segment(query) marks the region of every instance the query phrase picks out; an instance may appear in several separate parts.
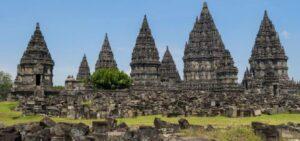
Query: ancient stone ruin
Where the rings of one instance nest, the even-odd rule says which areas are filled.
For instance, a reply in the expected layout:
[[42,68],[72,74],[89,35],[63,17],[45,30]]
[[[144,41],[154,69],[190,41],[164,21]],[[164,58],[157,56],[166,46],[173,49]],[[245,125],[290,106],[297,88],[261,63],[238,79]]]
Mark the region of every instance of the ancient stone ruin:
[[33,35],[32,35],[25,52],[24,53],[22,57],[19,66],[18,64],[17,74],[12,91],[13,94],[20,96],[33,95],[31,94],[36,93],[37,90],[42,89],[45,93],[49,93],[53,92],[52,85],[53,87],[53,72],[54,62],[48,49],[45,41],[41,31],[39,23],[37,23],[36,28]]
[[[264,16],[249,60],[250,66],[244,74],[244,79],[240,85],[237,81],[238,70],[228,49],[226,49],[206,3],[204,3],[200,17],[197,17],[193,28],[189,35],[189,39],[185,46],[183,59],[184,63],[184,77],[181,79],[170,51],[172,48],[168,46],[161,62],[158,51],[146,16],[144,17],[133,51],[130,65],[133,84],[129,89],[115,90],[94,90],[91,84],[81,81],[90,78],[90,71],[86,55],[82,59],[76,79],[72,76],[67,77],[64,90],[53,90],[53,70],[54,64],[38,24],[18,67],[15,83],[11,93],[11,98],[21,100],[20,109],[25,115],[38,114],[74,118],[92,118],[125,117],[159,114],[167,116],[189,115],[198,116],[214,116],[221,115],[231,117],[237,117],[258,116],[262,114],[273,114],[285,112],[300,113],[300,99],[298,94],[300,89],[299,83],[288,77],[287,57],[274,27],[266,12]],[[96,69],[107,68],[118,68],[108,38],[106,34],[96,65]]]

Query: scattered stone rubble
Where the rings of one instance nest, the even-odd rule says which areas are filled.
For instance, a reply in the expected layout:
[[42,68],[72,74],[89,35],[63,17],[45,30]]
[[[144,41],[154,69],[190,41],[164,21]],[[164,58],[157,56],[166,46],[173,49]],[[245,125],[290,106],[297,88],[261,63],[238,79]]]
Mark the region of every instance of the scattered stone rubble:
[[[104,121],[93,121],[91,127],[88,126],[82,123],[57,123],[48,117],[44,117],[40,122],[35,122],[5,127],[0,127],[0,140],[3,141],[74,141],[171,141],[175,140],[184,141],[208,141],[210,140],[200,137],[185,137],[180,134],[180,130],[195,130],[199,131],[204,130],[208,132],[216,130],[213,126],[209,125],[207,127],[195,125],[190,125],[186,119],[182,119],[178,120],[178,124],[167,122],[155,117],[154,123],[154,127],[150,126],[129,127],[124,123],[118,123],[114,118],[109,118]],[[292,140],[300,139],[300,124],[290,123],[283,125],[270,125],[258,122],[253,122],[252,127],[256,135],[260,136],[264,140],[269,141]]]
[[[204,141],[208,139],[196,138],[185,138],[175,134],[182,129],[186,129],[190,127],[190,126],[186,120],[182,119],[179,125],[175,124],[168,123],[159,119],[155,119],[155,127],[147,126],[141,126],[137,128],[130,128],[124,123],[117,124],[117,121],[114,119],[108,119],[105,121],[92,121],[92,128],[82,123],[73,124],[69,123],[56,123],[48,117],[46,117],[39,122],[36,122],[5,127],[0,127],[0,140],[3,141],[51,141],[105,141],[168,141],[176,140],[189,141],[194,141],[192,140]],[[165,132],[167,128],[168,132]]]
[[95,92],[92,96],[86,98],[86,95],[82,94],[75,95],[63,94],[52,96],[37,97],[33,96],[21,100],[18,109],[22,111],[25,115],[42,114],[53,116],[65,117],[77,119],[78,118],[85,118],[89,119],[115,117],[124,117],[124,118],[140,116],[155,115],[160,114],[168,117],[172,117],[181,115],[188,116],[216,116],[239,117],[259,116],[263,114],[292,113],[300,113],[300,97],[297,95],[284,95],[276,96],[268,95],[238,94],[232,94],[220,93],[216,94],[203,92],[181,91],[173,91],[172,93],[168,91],[143,91],[137,92],[126,89],[124,90],[120,90],[108,91],[104,90]]
[[299,140],[300,138],[300,124],[290,123],[289,123],[285,125],[270,125],[258,122],[254,122],[252,123],[252,127],[254,130],[255,134],[256,134],[262,137],[263,140],[269,141],[273,141],[290,140]]

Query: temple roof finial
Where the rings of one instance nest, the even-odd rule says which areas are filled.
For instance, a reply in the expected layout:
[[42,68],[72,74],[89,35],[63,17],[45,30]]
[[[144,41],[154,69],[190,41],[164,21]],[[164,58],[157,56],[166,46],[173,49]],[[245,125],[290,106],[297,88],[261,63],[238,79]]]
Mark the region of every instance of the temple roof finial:
[[142,29],[149,29],[149,23],[148,25],[147,15],[145,13],[142,25]]
[[105,33],[104,45],[105,44],[109,44],[108,33]]
[[203,8],[208,8],[207,3],[208,2],[203,2]]
[[36,30],[40,30],[40,25],[38,21],[36,24]]
[[264,17],[268,18],[268,13],[266,9],[264,12]]

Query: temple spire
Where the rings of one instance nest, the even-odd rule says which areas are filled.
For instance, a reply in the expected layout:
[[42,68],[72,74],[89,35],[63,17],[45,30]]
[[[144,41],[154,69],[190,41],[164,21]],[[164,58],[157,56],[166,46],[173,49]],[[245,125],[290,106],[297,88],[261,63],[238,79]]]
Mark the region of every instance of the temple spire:
[[273,85],[272,83],[285,86],[287,80],[289,80],[288,73],[288,69],[287,62],[288,58],[285,53],[284,49],[281,44],[278,34],[276,31],[275,27],[269,17],[267,11],[265,11],[259,30],[257,34],[251,56],[249,60],[250,68],[251,73],[257,85],[256,87],[263,87],[267,85]]
[[117,65],[115,60],[114,57],[110,44],[107,33],[106,32],[104,39],[101,50],[99,54],[99,56],[95,67],[96,71],[97,69],[108,68],[117,68]]
[[140,28],[145,30],[147,29],[150,29],[149,26],[147,18],[147,15],[144,15],[143,23],[142,24],[142,28]]
[[207,19],[212,20],[212,17],[209,10],[208,6],[206,2],[204,2],[203,5],[202,10],[200,15],[200,19]]
[[83,58],[79,67],[79,70],[77,76],[77,80],[88,80],[90,77],[90,70],[87,59],[85,53],[83,57]]
[[266,9],[264,12],[264,19],[268,19],[269,21],[268,13]]
[[173,82],[178,82],[180,81],[180,77],[175,64],[172,56],[169,50],[169,48],[167,45],[161,64],[160,69],[161,81],[164,82],[170,82],[175,83]]
[[144,85],[149,82],[150,83],[154,83],[158,82],[159,74],[158,69],[160,64],[158,51],[156,47],[154,39],[151,33],[151,30],[148,23],[146,15],[145,15],[141,26],[140,31],[137,37],[135,46],[132,53],[131,64],[131,76],[134,80],[134,84],[140,84]]
[[38,21],[36,24],[36,30],[40,30],[40,25]]

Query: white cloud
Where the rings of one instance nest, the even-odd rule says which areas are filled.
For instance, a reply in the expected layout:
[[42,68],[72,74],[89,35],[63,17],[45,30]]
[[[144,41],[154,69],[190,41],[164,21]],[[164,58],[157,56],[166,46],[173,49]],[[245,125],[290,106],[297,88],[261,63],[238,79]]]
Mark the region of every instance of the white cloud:
[[289,39],[290,35],[291,34],[287,31],[285,30],[283,30],[281,34],[282,34],[282,35],[285,39]]

